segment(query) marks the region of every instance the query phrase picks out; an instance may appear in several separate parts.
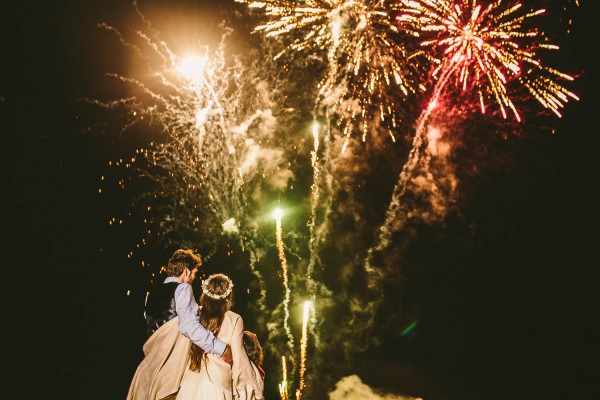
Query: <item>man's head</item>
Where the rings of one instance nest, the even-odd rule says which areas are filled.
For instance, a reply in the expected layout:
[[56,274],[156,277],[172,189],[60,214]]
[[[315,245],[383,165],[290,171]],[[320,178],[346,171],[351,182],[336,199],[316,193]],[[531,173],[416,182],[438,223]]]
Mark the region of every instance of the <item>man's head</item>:
[[198,267],[202,265],[202,261],[200,255],[191,250],[181,249],[177,249],[173,254],[169,260],[167,265],[166,270],[168,276],[181,278],[182,282],[189,283],[193,282],[198,271]]

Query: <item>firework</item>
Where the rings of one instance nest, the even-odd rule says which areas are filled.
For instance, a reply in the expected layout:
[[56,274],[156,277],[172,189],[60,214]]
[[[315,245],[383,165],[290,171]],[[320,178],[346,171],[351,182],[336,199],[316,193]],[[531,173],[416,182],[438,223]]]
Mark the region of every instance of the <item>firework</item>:
[[561,116],[559,111],[569,99],[578,99],[576,95],[565,88],[558,81],[572,81],[572,77],[553,68],[544,66],[539,54],[546,50],[557,50],[558,46],[548,43],[543,34],[532,22],[532,18],[544,13],[543,9],[532,11],[524,11],[521,3],[511,4],[498,0],[485,7],[472,0],[430,0],[414,1],[402,0],[403,13],[396,18],[402,27],[425,37],[420,46],[429,49],[437,64],[432,75],[438,79],[430,106],[437,104],[438,97],[448,82],[464,92],[477,92],[481,113],[486,112],[486,102],[492,100],[499,106],[503,117],[507,118],[507,109],[511,110],[517,120],[521,120],[518,110],[509,95],[508,85],[512,82],[517,82],[525,87],[534,98],[557,115]]
[[[571,81],[572,77],[544,65],[539,57],[540,50],[557,50],[557,46],[550,45],[544,40],[544,35],[534,26],[526,27],[533,17],[542,14],[544,10],[522,12],[521,4],[506,5],[501,1],[497,1],[484,8],[474,0],[423,0],[417,1],[401,0],[402,12],[397,18],[401,27],[422,38],[421,45],[430,50],[434,67],[431,74],[435,81],[429,98],[416,122],[411,149],[400,173],[382,224],[379,229],[376,243],[368,251],[364,263],[371,293],[373,306],[377,307],[384,299],[377,291],[384,274],[374,264],[375,254],[385,250],[391,241],[393,233],[403,228],[409,216],[404,199],[409,183],[417,178],[429,188],[429,200],[434,201],[439,197],[440,189],[430,170],[431,157],[428,132],[438,132],[430,123],[431,116],[440,106],[442,96],[452,88],[459,88],[459,96],[447,100],[454,103],[462,94],[466,100],[470,93],[476,93],[481,113],[486,113],[486,103],[491,99],[499,106],[502,116],[507,119],[507,109],[511,110],[518,122],[522,120],[509,94],[509,84],[521,85],[540,103],[560,117],[559,111],[570,98],[578,99],[576,95],[569,91],[554,79]],[[436,218],[442,218],[445,211],[444,203],[433,209]],[[370,325],[374,322],[371,317],[366,323]],[[451,185],[449,192],[455,190]]]
[[300,51],[321,50],[326,57],[329,70],[319,84],[318,102],[339,115],[337,123],[346,138],[350,137],[358,125],[364,142],[371,123],[386,123],[388,133],[395,141],[394,130],[398,124],[397,101],[423,88],[418,81],[416,58],[423,52],[414,52],[405,46],[405,41],[397,39],[404,33],[399,32],[391,15],[396,10],[386,2],[378,0],[335,0],[325,1],[309,0],[296,2],[281,0],[258,2],[239,0],[253,8],[263,9],[270,20],[266,23],[255,28],[255,32],[263,32],[267,37],[282,36],[290,37],[291,42],[277,57],[288,51]]
[[[98,26],[115,35],[123,47],[130,50],[134,58],[143,60],[144,71],[131,70],[128,76],[111,72],[108,76],[123,84],[130,96],[108,101],[85,99],[124,118],[119,130],[120,135],[142,128],[150,137],[144,147],[136,150],[134,155],[111,163],[111,167],[122,169],[117,185],[136,192],[127,217],[112,217],[109,223],[121,225],[128,219],[143,219],[143,234],[127,256],[132,259],[136,251],[143,258],[143,248],[150,243],[159,243],[162,247],[187,246],[199,249],[206,260],[213,254],[223,234],[238,239],[242,248],[247,249],[255,262],[254,241],[259,240],[249,211],[248,193],[265,184],[265,177],[284,163],[282,150],[262,146],[262,136],[271,134],[272,113],[268,106],[273,102],[257,93],[257,68],[255,64],[244,65],[240,58],[226,53],[226,42],[231,31],[225,29],[221,40],[211,51],[208,45],[198,48],[194,54],[176,54],[134,4],[135,10],[140,18],[142,28],[121,30],[104,23]],[[111,180],[103,180],[103,184],[109,185]]]
[[[365,264],[367,288],[372,292],[361,311],[367,320],[359,331],[368,331],[372,326],[384,294],[382,287],[385,271],[375,265],[375,253],[383,251],[392,239],[392,233],[402,228],[407,216],[404,196],[418,167],[433,191],[439,190],[429,168],[432,153],[427,151],[432,113],[440,108],[442,96],[451,88],[463,94],[476,93],[480,109],[484,113],[491,102],[498,104],[504,116],[510,111],[520,120],[519,112],[508,94],[518,85],[557,115],[568,99],[577,98],[556,80],[572,80],[570,76],[544,66],[540,59],[542,51],[558,49],[546,42],[538,43],[543,36],[534,28],[526,29],[525,25],[542,11],[519,14],[520,6],[505,7],[499,1],[484,9],[475,2],[434,0],[386,2],[380,1],[306,1],[271,1],[246,4],[265,11],[270,21],[255,28],[257,32],[291,42],[286,51],[303,52],[318,51],[326,58],[327,72],[319,84],[315,120],[320,106],[324,106],[329,130],[323,137],[329,139],[332,130],[329,116],[335,113],[344,144],[335,150],[345,149],[358,125],[364,141],[368,132],[384,129],[394,138],[401,109],[398,100],[425,88],[417,70],[433,62],[431,88],[427,87],[427,103],[416,122],[412,146],[397,183],[375,245],[368,252]],[[136,247],[144,246],[153,234],[178,245],[202,246],[207,258],[223,234],[236,236],[249,251],[252,270],[260,252],[254,242],[258,239],[254,230],[249,197],[257,193],[255,158],[282,154],[258,145],[276,137],[274,128],[261,137],[252,135],[252,128],[274,126],[263,121],[272,102],[266,101],[259,107],[246,100],[260,98],[244,83],[260,81],[260,75],[237,65],[230,69],[225,65],[223,47],[214,54],[207,51],[190,58],[177,55],[163,41],[149,33],[134,31],[144,46],[140,53],[150,51],[159,60],[156,69],[132,78],[114,74],[116,79],[135,88],[135,96],[107,103],[96,103],[125,113],[129,119],[122,131],[140,123],[157,127],[164,139],[136,152],[133,158],[115,164],[137,170],[137,177],[154,183],[158,189],[141,192],[140,199],[148,213],[146,236]],[[288,268],[282,235],[281,214],[276,215],[276,243],[285,292],[282,307],[284,313],[283,328],[288,340],[284,344],[294,364],[294,338],[290,327],[291,279],[305,279],[309,298],[315,302],[317,286],[313,274],[319,255],[318,246],[331,238],[330,230],[317,227],[317,212],[323,209],[324,221],[328,218],[335,193],[343,184],[332,179],[335,160],[324,139],[324,160],[319,160],[319,125],[314,122],[311,157],[313,180],[310,192],[309,245],[310,258],[306,276]],[[309,331],[314,337],[314,348],[318,348],[319,336],[315,326],[314,302],[305,304],[300,347],[299,387],[295,391],[297,400],[312,387],[304,382]],[[286,356],[282,356],[283,379],[279,386],[280,398],[289,400]],[[412,43],[421,45],[422,51],[410,50]],[[418,56],[423,56],[429,63],[416,63]],[[126,187],[130,181],[119,179],[119,186]],[[112,218],[111,223],[122,224],[123,218]],[[448,103],[461,98],[447,96]],[[295,367],[293,363],[290,376],[294,377]],[[326,298],[319,291],[321,303]]]
[[[431,114],[436,109],[448,83],[466,92],[475,91],[478,95],[481,111],[486,112],[485,101],[491,98],[495,100],[506,119],[506,108],[511,109],[517,119],[521,119],[507,89],[507,84],[511,81],[519,82],[544,106],[560,116],[559,110],[569,98],[578,99],[578,97],[548,76],[571,80],[570,76],[543,65],[537,54],[542,49],[554,50],[559,48],[539,40],[543,35],[534,27],[526,28],[525,23],[535,16],[545,12],[541,10],[522,13],[520,4],[505,7],[503,1],[496,1],[484,9],[474,0],[451,1],[447,0],[433,0],[411,1],[401,1],[403,13],[396,18],[406,31],[413,31],[416,36],[435,36],[420,43],[424,47],[430,47],[438,57],[432,75],[437,78],[430,99],[417,120],[415,133],[407,161],[403,167],[393,193],[384,224],[380,230],[379,243],[369,251],[368,262],[374,249],[380,250],[386,246],[392,233],[388,227],[398,218],[401,201],[406,189],[406,185],[419,162],[427,172],[430,156],[422,160],[423,147],[426,143],[427,123]],[[369,261],[366,268],[371,269]]]
[[549,76],[569,80],[573,78],[552,68],[544,66],[537,54],[543,49],[555,50],[559,48],[542,40],[544,35],[533,26],[527,28],[526,24],[532,17],[542,14],[544,10],[521,12],[521,4],[505,6],[502,1],[496,1],[484,9],[474,0],[430,0],[414,1],[401,1],[403,13],[396,18],[406,31],[413,31],[416,36],[435,36],[423,40],[420,45],[431,48],[438,57],[432,75],[437,78],[428,102],[417,120],[411,150],[394,189],[384,224],[380,230],[379,243],[368,252],[371,256],[372,250],[385,248],[393,231],[388,228],[398,219],[401,201],[408,181],[419,163],[427,176],[431,156],[423,157],[429,118],[438,106],[447,86],[458,87],[464,93],[477,92],[481,113],[486,111],[486,100],[493,99],[499,106],[503,117],[507,118],[506,109],[511,109],[518,121],[522,120],[510,96],[506,85],[511,82],[517,82],[527,89],[531,95],[545,107],[560,116],[559,110],[569,98],[579,98]]
[[[238,212],[245,203],[243,187],[244,181],[239,172],[239,155],[229,133],[231,128],[224,119],[220,98],[226,92],[232,73],[224,65],[223,46],[215,53],[211,63],[207,47],[202,55],[180,57],[173,53],[164,42],[157,38],[154,31],[136,31],[135,37],[127,38],[114,28],[102,23],[101,27],[116,33],[124,45],[136,49],[136,54],[145,54],[148,59],[156,62],[147,66],[153,69],[152,73],[133,78],[112,73],[112,77],[133,87],[135,92],[132,97],[106,102],[94,101],[95,104],[117,111],[125,110],[129,119],[122,128],[123,133],[136,125],[146,124],[160,132],[161,139],[148,144],[146,148],[137,150],[135,155],[125,167],[134,170],[139,180],[151,182],[157,187],[157,191],[140,193],[138,201],[150,213],[144,221],[149,227],[143,243],[150,241],[153,235],[160,235],[162,239],[187,244],[183,237],[194,237],[189,234],[200,226],[222,226],[226,220],[242,221],[243,215]],[[210,241],[202,249],[205,257],[210,255],[215,243]],[[161,215],[162,219],[156,219],[152,215]],[[220,93],[216,93],[214,87],[219,87]],[[176,215],[180,218],[170,218]]]
[[[418,36],[435,36],[422,41],[421,46],[432,48],[432,53],[438,56],[432,76],[437,78],[430,98],[416,122],[416,128],[411,150],[396,185],[386,220],[395,219],[397,205],[405,192],[406,184],[420,160],[422,148],[426,143],[427,122],[438,105],[448,85],[461,89],[463,93],[477,92],[481,113],[486,112],[486,100],[492,99],[499,105],[503,118],[507,117],[506,109],[510,108],[518,121],[522,120],[509,94],[507,85],[514,81],[525,87],[536,100],[560,117],[559,109],[571,98],[578,100],[577,96],[551,77],[571,81],[572,77],[553,68],[546,67],[538,56],[541,49],[556,50],[558,46],[551,45],[544,40],[544,35],[534,26],[525,26],[533,17],[542,14],[544,10],[522,12],[520,3],[508,6],[499,0],[484,8],[474,0],[427,0],[417,1],[401,0],[403,13],[396,18],[404,28]],[[427,158],[422,165],[427,168],[429,162]],[[389,236],[384,230],[381,235]]]
[[[267,190],[282,180],[268,178],[279,170],[285,174],[289,172],[281,149],[268,146],[268,140],[275,126],[273,114],[270,108],[275,102],[268,97],[268,83],[259,78],[259,62],[242,63],[240,57],[225,53],[229,31],[225,30],[220,42],[211,47],[203,46],[190,53],[177,54],[141,14],[143,28],[121,30],[106,24],[100,24],[100,28],[114,35],[122,46],[130,51],[133,60],[143,59],[143,69],[130,69],[128,75],[109,73],[108,77],[121,83],[128,96],[112,100],[84,99],[88,102],[107,111],[109,121],[119,125],[115,128],[103,122],[102,131],[115,131],[121,136],[143,133],[144,147],[109,164],[111,171],[102,182],[101,195],[111,195],[111,185],[125,192],[130,201],[116,210],[125,210],[126,215],[110,217],[109,224],[119,227],[129,224],[139,227],[140,237],[132,237],[127,257],[143,268],[142,272],[153,283],[160,270],[145,258],[156,258],[156,252],[175,247],[198,248],[206,262],[224,242],[234,242],[247,257],[256,291],[248,292],[250,305],[257,311],[256,320],[261,321],[267,317],[265,283],[259,268],[259,260],[263,254],[265,237],[261,236],[256,221],[263,212],[255,207],[254,201],[262,205],[264,198],[256,197],[258,187]],[[248,265],[230,265],[237,270]],[[260,66],[268,68],[263,61]]]

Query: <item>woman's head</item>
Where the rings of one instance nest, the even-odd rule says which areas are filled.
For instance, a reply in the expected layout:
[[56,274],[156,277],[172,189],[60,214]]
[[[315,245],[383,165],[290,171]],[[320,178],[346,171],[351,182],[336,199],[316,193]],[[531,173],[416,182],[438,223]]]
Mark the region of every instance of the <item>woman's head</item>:
[[233,283],[227,275],[219,273],[210,275],[209,277],[202,281],[202,290],[203,292],[200,298],[200,302],[202,306],[214,306],[224,304],[229,308],[233,305]]
[[[223,274],[214,274],[202,281],[202,288],[203,292],[200,297],[199,303],[200,307],[200,320],[201,324],[216,335],[219,333],[225,314],[233,304],[233,283],[229,277]],[[204,357],[204,351],[198,346],[193,344],[190,349],[190,369],[193,371],[199,371]]]
[[261,345],[257,337],[253,332],[245,330],[243,333],[243,344],[248,357],[254,364],[258,365],[262,365],[263,361],[263,350]]

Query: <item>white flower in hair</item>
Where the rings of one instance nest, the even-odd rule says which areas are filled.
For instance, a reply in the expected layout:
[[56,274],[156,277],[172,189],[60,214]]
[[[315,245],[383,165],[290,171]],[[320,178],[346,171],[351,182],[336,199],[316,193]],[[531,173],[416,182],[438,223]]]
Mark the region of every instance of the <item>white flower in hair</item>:
[[[231,294],[233,287],[233,283],[229,277],[223,274],[212,274],[207,279],[203,280],[201,285],[204,294],[213,299],[224,299]],[[228,286],[226,290],[223,294],[216,294],[211,292],[208,286],[209,282],[216,277],[219,277],[224,279],[228,282]]]

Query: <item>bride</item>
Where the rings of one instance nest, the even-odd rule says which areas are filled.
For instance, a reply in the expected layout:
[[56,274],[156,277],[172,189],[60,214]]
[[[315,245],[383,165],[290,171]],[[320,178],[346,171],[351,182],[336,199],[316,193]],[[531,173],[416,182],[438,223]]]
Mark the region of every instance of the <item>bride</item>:
[[232,366],[210,353],[206,353],[196,345],[192,344],[189,353],[189,362],[181,383],[180,389],[177,395],[177,400],[212,400],[217,399],[230,400],[263,399],[261,378],[251,364],[243,346],[243,335],[244,329],[242,316],[230,310],[233,304],[233,283],[229,277],[223,274],[213,274],[201,283],[203,292],[199,300],[199,312],[201,324],[214,333],[219,339],[224,341],[231,347],[233,359]]

